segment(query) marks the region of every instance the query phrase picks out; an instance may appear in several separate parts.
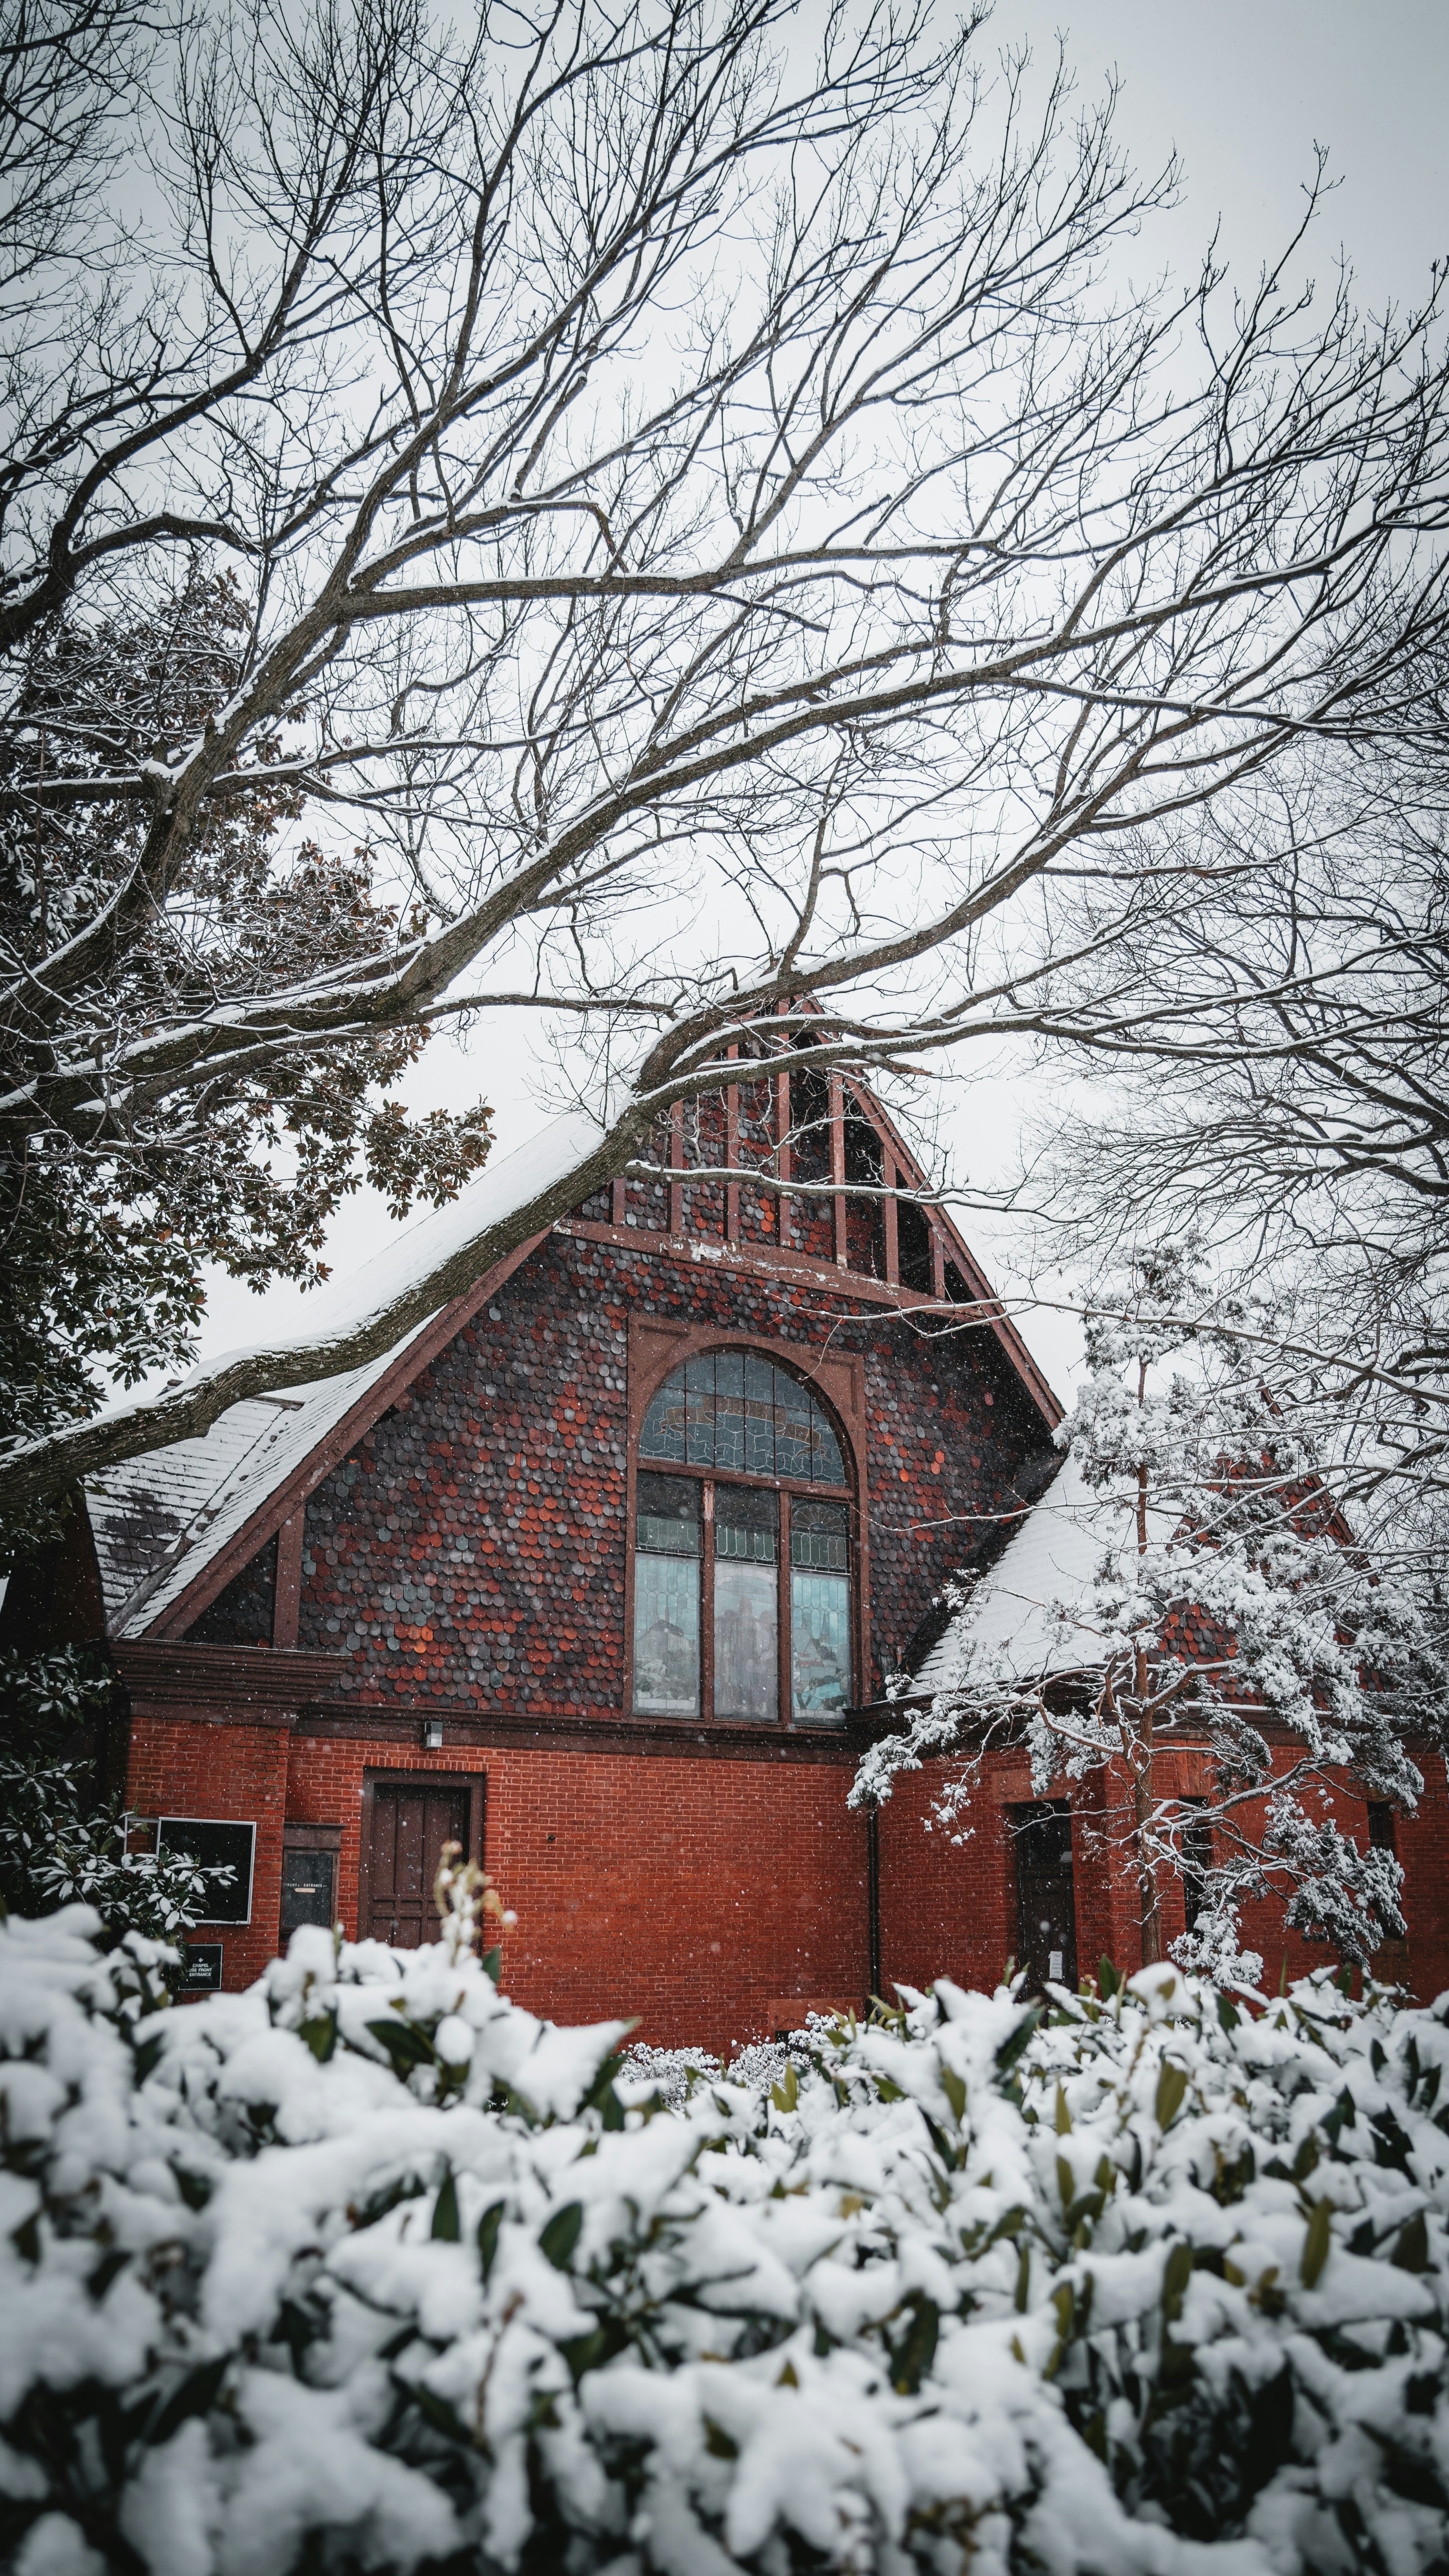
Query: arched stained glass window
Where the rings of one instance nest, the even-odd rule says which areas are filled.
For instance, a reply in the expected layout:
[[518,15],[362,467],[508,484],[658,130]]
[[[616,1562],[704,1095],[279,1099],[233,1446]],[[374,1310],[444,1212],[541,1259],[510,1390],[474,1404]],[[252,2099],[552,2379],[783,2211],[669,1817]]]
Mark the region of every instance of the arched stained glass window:
[[838,1724],[851,1699],[853,1612],[850,1524],[845,1463],[836,1429],[809,1390],[765,1354],[733,1348],[694,1356],[669,1376],[649,1405],[640,1437],[635,1507],[634,1604],[634,1708],[643,1715],[710,1716],[733,1722],[778,1722],[782,1707],[794,1724]]
[[799,1381],[762,1354],[735,1349],[709,1352],[692,1357],[670,1375],[651,1401],[640,1438],[640,1459],[709,1468],[760,1478],[844,1486],[846,1479],[838,1438],[823,1409]]

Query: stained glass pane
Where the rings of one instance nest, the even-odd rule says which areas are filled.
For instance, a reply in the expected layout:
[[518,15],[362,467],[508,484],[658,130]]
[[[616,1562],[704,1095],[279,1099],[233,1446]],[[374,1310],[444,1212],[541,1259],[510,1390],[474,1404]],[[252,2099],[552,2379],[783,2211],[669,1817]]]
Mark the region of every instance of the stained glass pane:
[[649,1552],[694,1555],[700,1554],[701,1487],[694,1481],[640,1473],[636,1499],[638,1548]]
[[714,1463],[721,1468],[741,1473],[746,1465],[745,1417],[745,1357],[741,1351],[719,1351],[715,1356],[715,1440]]
[[687,1459],[690,1464],[705,1467],[714,1464],[715,1406],[715,1354],[707,1353],[690,1359],[686,1364],[687,1402]]
[[680,1370],[672,1374],[656,1392],[648,1408],[640,1438],[640,1456],[681,1464],[686,1461],[686,1408],[684,1371]]
[[848,1512],[845,1504],[801,1498],[793,1504],[791,1519],[791,1564],[808,1568],[845,1572],[848,1567]]
[[792,1612],[791,1657],[793,1714],[797,1721],[837,1722],[851,1695],[849,1615],[849,1583],[844,1574],[791,1571]]
[[748,1352],[745,1356],[746,1472],[774,1478],[776,1471],[775,1412],[775,1370],[770,1360]]
[[774,1565],[732,1561],[715,1564],[715,1712],[719,1718],[774,1721],[778,1706],[778,1578]]
[[639,1713],[694,1716],[699,1712],[699,1612],[700,1566],[697,1557],[651,1555],[639,1551],[635,1563],[634,1706]]
[[640,1438],[640,1458],[796,1481],[843,1485],[846,1478],[840,1442],[825,1413],[806,1388],[760,1353],[733,1350],[697,1355],[671,1375],[650,1401]]
[[776,1403],[777,1474],[782,1478],[809,1481],[812,1470],[811,1419],[813,1408],[804,1388],[778,1368],[775,1372]]
[[716,1554],[719,1558],[749,1559],[764,1564],[775,1564],[778,1554],[779,1504],[774,1491],[720,1486],[716,1488],[715,1516]]
[[812,1476],[814,1481],[842,1486],[846,1481],[839,1444],[833,1430],[820,1408],[812,1405]]

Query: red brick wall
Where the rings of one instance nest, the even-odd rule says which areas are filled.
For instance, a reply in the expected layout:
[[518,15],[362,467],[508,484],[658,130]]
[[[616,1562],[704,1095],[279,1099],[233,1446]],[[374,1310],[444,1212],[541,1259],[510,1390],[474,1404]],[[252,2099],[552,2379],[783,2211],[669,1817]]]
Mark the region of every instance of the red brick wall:
[[[660,2044],[718,2045],[767,2031],[779,2000],[825,1995],[860,2004],[868,1987],[866,1826],[845,1807],[851,1769],[840,1762],[771,1762],[489,1748],[416,1754],[393,1743],[302,1736],[292,1740],[287,1819],[343,1826],[338,1897],[348,1934],[356,1933],[362,1787],[366,1771],[485,1775],[484,1860],[519,1920],[504,1939],[504,1987],[528,2008],[568,2021],[639,2013],[642,2037]],[[208,1813],[242,1812],[216,1803],[229,1769],[223,1748],[236,1730],[207,1729],[201,1768],[211,1759]],[[268,1883],[274,1939],[280,1884],[274,1868]]]
[[[970,1813],[960,1823],[968,1838],[954,1845],[947,1827],[925,1828],[950,1767],[941,1762],[900,1778],[880,1817],[883,1976],[921,1987],[942,1971],[964,1984],[993,1984],[1017,1942],[1015,1881],[1004,1808],[1035,1796],[1025,1762],[1004,1756],[989,1765]],[[1126,1973],[1141,1963],[1137,1894],[1122,1848],[1128,1808],[1125,1778],[1110,1770],[1071,1787],[1079,1973],[1094,1975],[1104,1954]],[[1425,1790],[1415,1816],[1397,1819],[1398,1852],[1406,1874],[1407,1943],[1385,1943],[1376,1956],[1376,1973],[1426,2002],[1449,1987],[1449,1787],[1442,1757],[1421,1753]],[[1276,1990],[1285,1965],[1290,1980],[1331,1962],[1325,1945],[1284,1927],[1280,1905],[1266,1901],[1243,1908],[1241,1942],[1262,1955],[1265,1982]],[[1163,1796],[1200,1794],[1205,1785],[1194,1756],[1160,1756],[1155,1784]],[[1368,1828],[1363,1802],[1345,1787],[1331,1802],[1339,1828],[1364,1845]],[[1164,1901],[1164,1941],[1168,1946],[1184,1929],[1180,1887],[1171,1885]],[[1261,1814],[1248,1809],[1244,1816],[1249,1832],[1261,1829]]]
[[[259,1827],[251,1925],[219,1928],[229,1991],[249,1984],[277,1947],[282,1819],[341,1825],[338,1901],[348,1934],[355,1933],[363,1778],[369,1770],[485,1776],[485,1861],[520,1920],[505,1938],[504,1987],[530,2009],[569,2021],[637,2013],[651,2042],[719,2046],[769,2031],[789,1997],[862,2001],[869,1983],[866,1824],[846,1807],[851,1765],[498,1746],[424,1753],[402,1745],[147,1717],[133,1725],[129,1801],[139,1812],[251,1817]],[[963,1844],[924,1826],[946,1766],[904,1776],[879,1816],[882,1992],[947,1974],[963,1985],[994,1985],[1016,1944],[1015,1876],[1004,1808],[1033,1796],[1026,1764],[1006,1756],[989,1767]],[[1104,1952],[1126,1971],[1139,1964],[1135,1890],[1120,1858],[1121,1783],[1100,1777],[1072,1791],[1079,1970],[1093,1974]],[[1398,1826],[1408,1879],[1411,1942],[1382,1950],[1378,1968],[1426,2000],[1449,1985],[1449,1799],[1442,1760],[1430,1761],[1420,1813]],[[1269,1986],[1324,1963],[1323,1947],[1285,1931],[1274,1907],[1248,1908],[1243,1938],[1262,1952]],[[1199,1786],[1189,1762],[1166,1760],[1162,1788],[1188,1795]],[[1363,1807],[1345,1792],[1338,1822],[1363,1838]],[[1182,1929],[1176,1891],[1167,1903],[1166,1938]]]
[[289,1736],[286,1730],[140,1715],[132,1718],[127,1803],[140,1816],[151,1819],[161,1814],[251,1820],[257,1827],[250,1925],[198,1926],[197,1938],[222,1942],[225,1988],[231,1992],[247,1987],[276,1952],[280,1905],[282,1826],[287,1810]]

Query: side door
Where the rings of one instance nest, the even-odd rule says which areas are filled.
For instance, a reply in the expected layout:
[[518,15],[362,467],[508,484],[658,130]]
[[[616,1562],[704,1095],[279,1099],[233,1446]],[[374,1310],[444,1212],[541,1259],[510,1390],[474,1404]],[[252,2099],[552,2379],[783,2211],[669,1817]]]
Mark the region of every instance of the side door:
[[1078,1977],[1070,1805],[1064,1801],[1037,1801],[1007,1809],[1008,1830],[1012,1834],[1016,1875],[1018,1928],[1017,1965],[1026,1969],[1029,1989],[1039,1993],[1048,1981],[1075,1989]]
[[470,1793],[467,1784],[433,1780],[403,1782],[379,1780],[372,1785],[369,1859],[360,1933],[398,1947],[416,1947],[435,1938],[439,1926],[432,1892],[443,1844],[455,1840],[469,1855]]

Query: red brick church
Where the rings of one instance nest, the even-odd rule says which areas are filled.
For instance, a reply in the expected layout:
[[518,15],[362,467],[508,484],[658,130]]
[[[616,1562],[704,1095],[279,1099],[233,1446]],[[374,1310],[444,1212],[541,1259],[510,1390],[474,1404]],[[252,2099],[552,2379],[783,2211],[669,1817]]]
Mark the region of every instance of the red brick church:
[[[1133,1965],[1133,1892],[1092,1860],[1092,1786],[1035,1807],[1024,1761],[999,1758],[988,1813],[964,1848],[926,1830],[930,1773],[906,1779],[876,1819],[846,1806],[859,1750],[882,1725],[887,1677],[919,1669],[937,1642],[942,1578],[999,1547],[1055,1473],[1058,1404],[957,1231],[942,1212],[868,1192],[926,1183],[901,1134],[864,1090],[802,1070],[776,1072],[674,1116],[659,1180],[619,1182],[522,1247],[375,1366],[310,1388],[236,1405],[209,1433],[109,1473],[87,1496],[94,1560],[88,1630],[106,1633],[130,1698],[125,1784],[137,1826],[225,1871],[193,1948],[193,1983],[243,1987],[298,1923],[341,1919],[349,1933],[409,1944],[428,1936],[437,1852],[452,1837],[484,1861],[518,1919],[506,1942],[503,1983],[520,2002],[567,2021],[636,2011],[647,2039],[721,2046],[938,1975],[993,1983],[1009,1954],[1073,1978],[1105,1952]],[[1449,1824],[1440,1763],[1417,1819],[1396,1821],[1410,1875],[1411,1954],[1394,1965],[1424,1992],[1449,1981],[1449,1938],[1435,1862]],[[570,1119],[469,1185],[487,1217],[533,1195],[549,1157],[572,1169],[592,1131]],[[381,1257],[423,1261],[440,1211]]]

